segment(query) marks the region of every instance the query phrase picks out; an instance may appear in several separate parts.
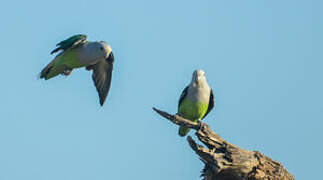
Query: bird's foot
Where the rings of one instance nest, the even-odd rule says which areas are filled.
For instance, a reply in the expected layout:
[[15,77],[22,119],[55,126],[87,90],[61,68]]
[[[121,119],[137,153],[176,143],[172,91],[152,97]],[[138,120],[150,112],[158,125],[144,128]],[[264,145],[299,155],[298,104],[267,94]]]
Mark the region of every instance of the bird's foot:
[[198,120],[197,122],[199,127],[199,131],[202,127],[202,122],[203,124],[202,120]]
[[73,69],[68,69],[68,68],[64,70],[62,74],[66,76],[70,75],[72,73]]

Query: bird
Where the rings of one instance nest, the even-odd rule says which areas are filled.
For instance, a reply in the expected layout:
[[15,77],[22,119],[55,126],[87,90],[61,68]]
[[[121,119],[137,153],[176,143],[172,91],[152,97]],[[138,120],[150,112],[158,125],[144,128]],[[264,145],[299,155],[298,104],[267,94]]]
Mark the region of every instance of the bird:
[[[206,80],[205,73],[202,69],[198,69],[193,72],[191,81],[189,85],[185,87],[181,94],[178,105],[178,110],[177,114],[182,117],[189,120],[194,122],[198,122],[205,118],[208,115],[215,105],[215,103],[213,91],[208,84]],[[190,131],[190,129],[180,125],[178,134],[183,137]]]
[[99,97],[100,104],[102,107],[104,103],[109,91],[111,83],[112,77],[112,73],[114,61],[114,56],[110,45],[104,41],[87,41],[87,36],[83,34],[77,34],[67,39],[62,41],[57,44],[57,48],[50,52],[53,54],[59,52],[51,62],[42,70],[40,74],[40,78],[43,79],[48,80],[55,77],[60,74],[66,76],[70,75],[74,69],[85,67],[85,69],[89,71],[93,70],[92,77],[93,81],[98,93]]

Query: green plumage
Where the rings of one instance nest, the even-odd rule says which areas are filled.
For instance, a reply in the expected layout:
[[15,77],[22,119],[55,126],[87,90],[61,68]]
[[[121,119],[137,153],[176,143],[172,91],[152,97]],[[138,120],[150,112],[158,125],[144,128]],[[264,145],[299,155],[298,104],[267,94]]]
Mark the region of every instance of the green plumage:
[[[205,118],[208,114],[214,107],[214,96],[212,90],[209,86],[206,80],[205,73],[202,69],[198,69],[193,72],[192,79],[189,85],[185,87],[181,94],[178,105],[178,113],[182,117],[191,121],[196,122]],[[179,136],[184,136],[188,133],[190,129],[180,125],[179,132]]]
[[87,38],[87,36],[82,34],[78,34],[80,35],[75,35],[69,38],[58,43],[56,46],[59,46],[50,53],[52,54],[60,50],[64,50],[64,51],[73,46],[77,46],[75,45],[86,42]]
[[42,71],[40,77],[41,78],[45,78],[43,79],[47,80],[56,76],[60,74],[69,75],[74,68],[78,68],[83,66],[85,66],[81,64],[76,52],[76,48],[83,44],[87,42],[87,37],[86,35],[78,34],[80,35],[75,35],[67,39],[62,41],[55,46],[59,46],[50,53],[52,54],[59,51],[59,50],[63,50],[63,52],[57,55],[54,60],[47,65]]
[[[181,103],[178,110],[178,114],[182,117],[186,119],[188,119],[194,122],[196,122],[204,117],[208,109],[209,103],[197,102],[193,102],[191,101],[187,98],[185,98]],[[179,131],[179,135],[181,136],[185,136],[189,131],[190,130],[189,128],[181,127],[180,127]]]
[[[79,58],[77,57],[76,50],[74,49],[72,49],[58,56],[52,61],[54,63],[51,63],[43,70],[41,74],[41,78],[43,77],[47,80],[56,76],[69,70],[70,70],[84,66],[84,65],[81,64]],[[47,68],[48,70],[45,69]]]
[[60,74],[67,76],[71,74],[73,70],[77,68],[86,67],[86,70],[92,70],[92,78],[95,86],[99,95],[100,105],[102,106],[108,94],[110,87],[111,83],[113,66],[114,58],[111,48],[109,44],[103,41],[88,42],[85,35],[79,34],[81,35],[75,35],[57,44],[57,48],[52,51],[51,54],[56,52],[61,51],[40,73],[40,78],[47,80],[52,78]]

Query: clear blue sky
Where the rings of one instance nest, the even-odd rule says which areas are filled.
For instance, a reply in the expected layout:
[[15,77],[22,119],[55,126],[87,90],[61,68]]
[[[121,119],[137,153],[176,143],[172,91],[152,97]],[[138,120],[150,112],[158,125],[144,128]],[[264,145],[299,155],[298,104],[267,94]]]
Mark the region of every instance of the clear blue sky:
[[[0,180],[103,180],[110,179],[123,180],[127,179],[158,180],[173,179],[198,180],[203,165],[188,145],[185,139],[177,135],[177,127],[154,113],[151,108],[155,106],[172,113],[176,113],[178,99],[182,90],[189,82],[194,69],[201,68],[205,70],[208,81],[216,93],[217,107],[205,120],[217,132],[229,141],[246,149],[259,151],[282,163],[298,179],[318,179],[321,168],[323,146],[322,142],[323,132],[323,83],[322,42],[323,22],[322,1],[278,0],[213,1],[173,0],[153,1],[149,0],[87,1],[82,0],[72,1],[13,1],[1,2],[0,13],[1,64],[0,79],[1,83],[0,106]],[[58,77],[49,81],[37,80],[37,73],[54,58],[49,53],[59,41],[78,33],[85,33],[90,40],[104,40],[111,44],[115,55],[115,65],[111,90],[103,108],[99,107],[98,96],[89,73],[83,69],[75,71],[68,78]]]

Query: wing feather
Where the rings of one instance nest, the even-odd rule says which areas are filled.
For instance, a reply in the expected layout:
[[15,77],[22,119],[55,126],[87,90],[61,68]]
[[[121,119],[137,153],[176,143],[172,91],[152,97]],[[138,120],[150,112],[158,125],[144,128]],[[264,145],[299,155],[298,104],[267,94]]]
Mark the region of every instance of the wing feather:
[[107,59],[100,61],[93,65],[90,65],[85,68],[88,70],[93,70],[92,78],[96,87],[97,91],[99,95],[100,103],[100,104],[102,107],[104,103],[109,91],[111,83],[112,78],[112,74],[114,58],[112,52],[109,57]]
[[189,86],[186,86],[182,92],[180,97],[178,105],[178,110],[180,107],[180,106],[184,99],[187,95],[188,90]]
[[209,112],[213,109],[215,104],[214,100],[214,96],[213,91],[211,88],[210,95],[209,103],[207,111],[203,117],[201,118],[203,119],[207,116]]
[[82,45],[87,42],[87,36],[82,34],[77,34],[79,35],[75,35],[69,38],[58,43],[56,46],[59,46],[50,53],[52,54],[59,51],[60,50],[66,51],[68,49],[76,47],[80,45]]

